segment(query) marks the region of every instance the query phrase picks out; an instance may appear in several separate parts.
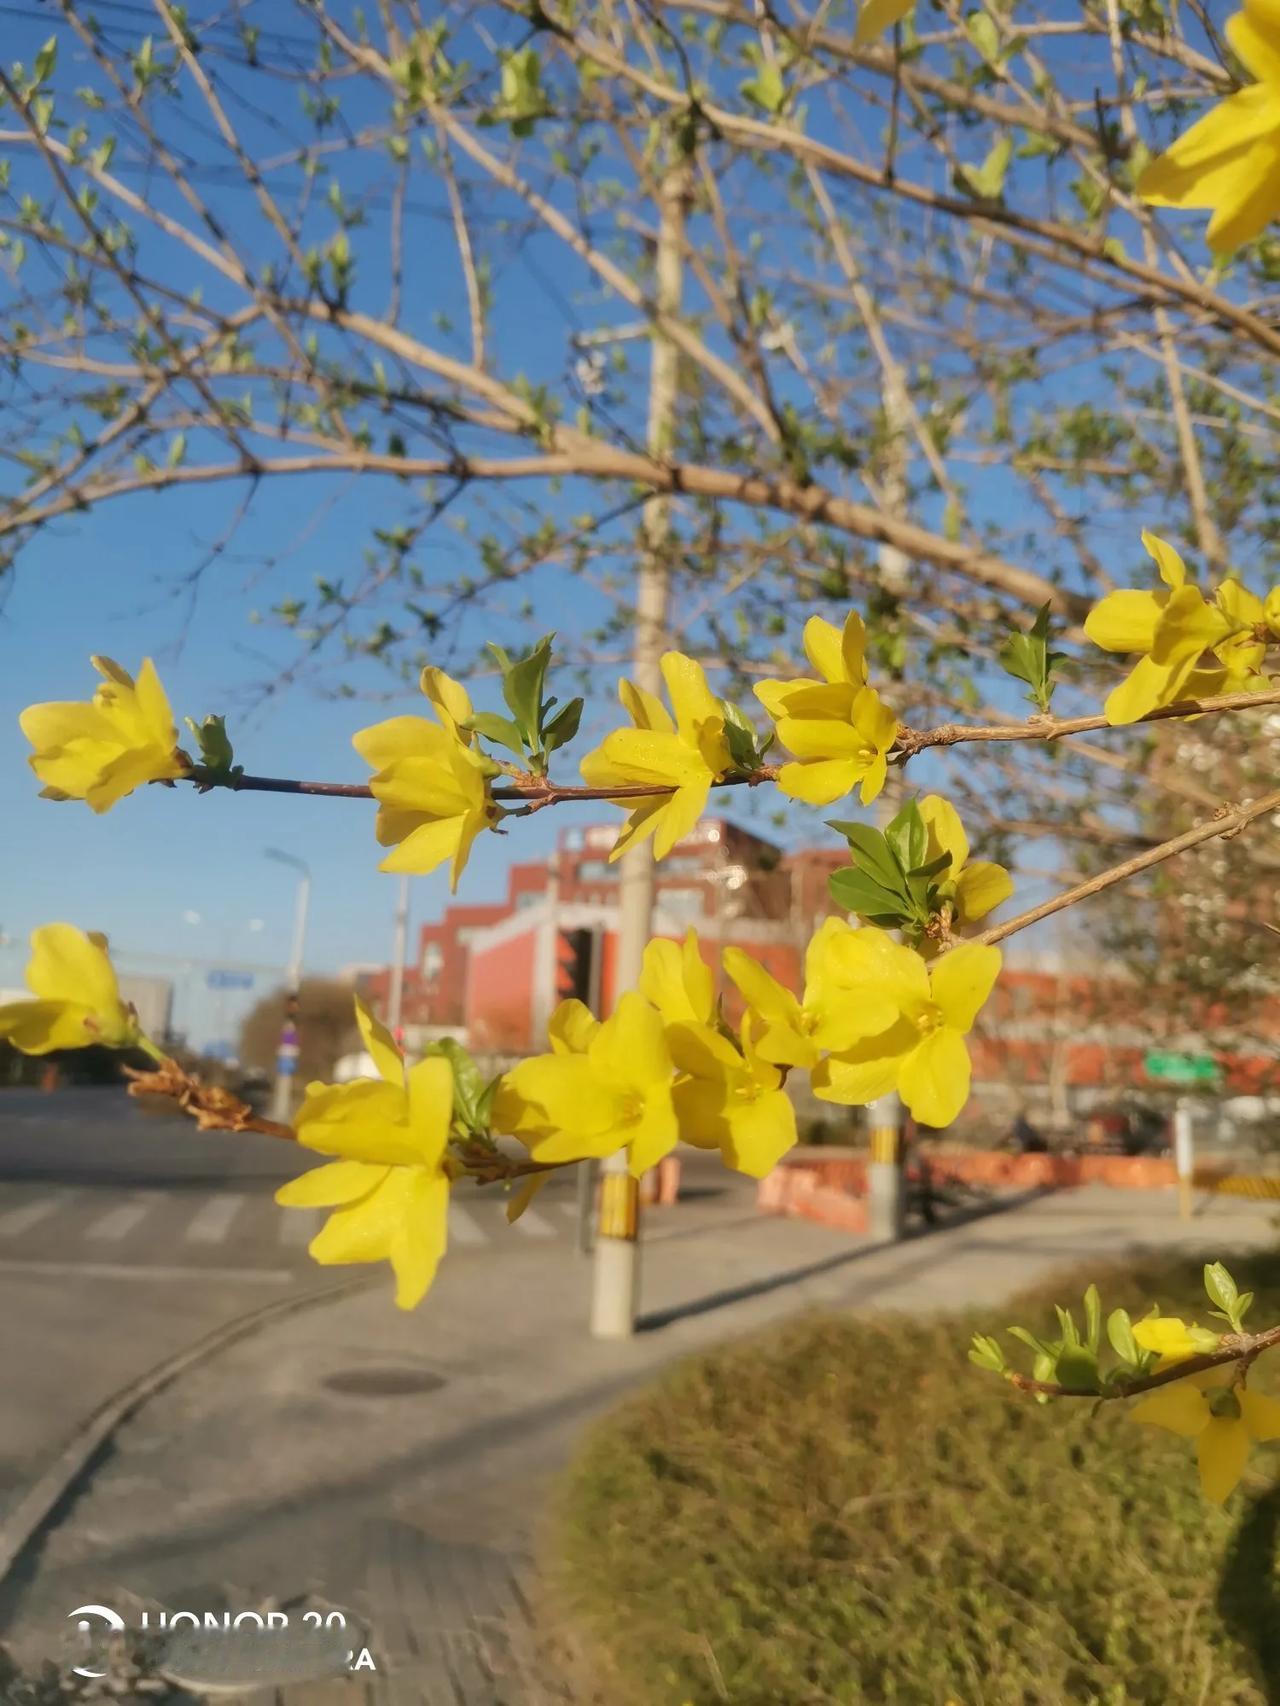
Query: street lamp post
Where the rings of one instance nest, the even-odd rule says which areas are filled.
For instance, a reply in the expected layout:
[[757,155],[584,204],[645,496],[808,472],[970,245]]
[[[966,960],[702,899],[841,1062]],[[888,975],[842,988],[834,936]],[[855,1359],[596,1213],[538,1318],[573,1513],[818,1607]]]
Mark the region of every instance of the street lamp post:
[[293,938],[287,977],[285,1008],[277,1054],[271,1118],[284,1123],[289,1119],[292,1097],[292,1080],[296,1074],[299,1049],[297,1024],[298,1010],[298,994],[301,982],[311,883],[311,870],[303,859],[274,848],[266,848],[265,857],[290,866],[300,873],[296,894]]

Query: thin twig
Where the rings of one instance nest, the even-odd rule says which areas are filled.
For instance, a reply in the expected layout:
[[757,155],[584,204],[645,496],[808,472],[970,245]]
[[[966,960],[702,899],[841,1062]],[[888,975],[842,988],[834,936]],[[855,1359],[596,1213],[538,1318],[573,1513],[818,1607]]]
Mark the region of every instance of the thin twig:
[[1130,1397],[1165,1386],[1231,1362],[1244,1361],[1251,1362],[1261,1353],[1280,1344],[1280,1325],[1257,1334],[1231,1334],[1223,1336],[1218,1349],[1181,1360],[1170,1367],[1117,1384],[1103,1392],[1072,1389],[1053,1382],[1039,1381],[1011,1370],[1007,1376],[1008,1382],[1021,1392],[1054,1397],[1088,1398],[1095,1401]]

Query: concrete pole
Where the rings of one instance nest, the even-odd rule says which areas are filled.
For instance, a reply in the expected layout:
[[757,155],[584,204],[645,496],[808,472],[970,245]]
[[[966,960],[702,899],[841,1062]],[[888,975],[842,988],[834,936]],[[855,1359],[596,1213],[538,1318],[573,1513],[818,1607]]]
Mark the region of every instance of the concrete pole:
[[[595,1247],[591,1331],[596,1338],[624,1338],[633,1335],[639,1284],[639,1201],[637,1183],[628,1172],[625,1153],[619,1152],[603,1161],[598,1235]],[[641,688],[658,695],[662,688],[660,661],[666,643],[668,572],[666,549],[671,533],[671,499],[658,493],[647,500],[642,511],[643,554],[638,575],[632,680]],[[648,839],[622,858],[614,997],[637,986],[645,946],[651,933],[654,890],[653,843]],[[672,319],[681,311],[684,229],[691,179],[688,164],[683,162],[667,171],[660,190],[654,301],[658,314]],[[679,354],[675,346],[655,323],[652,333],[647,449],[656,460],[668,456],[674,444],[679,390]]]
[[[905,1229],[905,1182],[901,1141],[903,1114],[900,1097],[892,1091],[873,1102],[868,1109],[870,1156],[868,1167],[868,1220],[870,1235],[877,1240],[898,1241]],[[897,369],[886,371],[883,389],[883,406],[890,435],[883,460],[880,508],[898,517],[905,513],[907,494],[907,450],[905,434],[908,412]],[[877,550],[878,579],[883,590],[896,598],[905,594],[909,579],[909,562],[906,554],[896,547],[882,543]],[[877,805],[877,822],[882,829],[894,816],[902,803],[901,771],[891,768]]]
[[285,1012],[279,1041],[271,1118],[286,1124],[290,1117],[293,1087],[300,1050],[297,1026],[298,996],[302,976],[311,882],[311,873],[304,860],[269,849],[268,856],[301,871],[296,893],[293,937],[286,986]]
[[387,1025],[396,1038],[402,1025],[405,966],[408,938],[409,904],[409,876],[402,874],[398,887],[388,1005]]
[[1176,1105],[1174,1116],[1174,1154],[1178,1184],[1179,1216],[1182,1221],[1192,1220],[1193,1212],[1194,1136],[1192,1108],[1189,1101],[1182,1097]]

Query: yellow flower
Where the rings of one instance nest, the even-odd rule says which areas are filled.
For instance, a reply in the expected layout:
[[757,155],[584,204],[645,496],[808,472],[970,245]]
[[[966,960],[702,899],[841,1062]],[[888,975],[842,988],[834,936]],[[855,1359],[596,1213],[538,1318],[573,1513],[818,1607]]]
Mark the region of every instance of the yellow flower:
[[1155,1389],[1127,1412],[1134,1422],[1156,1426],[1197,1441],[1198,1466],[1203,1494],[1213,1503],[1222,1504],[1241,1480],[1252,1443],[1280,1439],[1280,1402],[1240,1387],[1230,1387],[1231,1372],[1219,1368]]
[[744,1016],[739,1047],[706,1025],[681,1021],[667,1030],[674,1061],[682,1076],[676,1080],[673,1097],[682,1140],[701,1147],[719,1146],[725,1165],[758,1179],[768,1174],[797,1140],[795,1107],[783,1088],[783,1071],[760,1056],[753,1045],[751,1014]]
[[[1172,546],[1145,530],[1142,542],[1155,561],[1166,590],[1155,592],[1127,589],[1111,592],[1091,611],[1085,623],[1085,634],[1105,651],[1142,654],[1127,679],[1110,693],[1103,709],[1110,725],[1130,724],[1157,708],[1189,697],[1222,691],[1225,686],[1267,685],[1258,673],[1265,649],[1253,636],[1253,623],[1264,621],[1264,605],[1234,581],[1223,582],[1213,604],[1206,601],[1197,587],[1187,582],[1185,564]],[[1205,653],[1212,654],[1213,663],[1205,663]]]
[[866,685],[865,629],[857,612],[850,612],[842,631],[820,618],[811,618],[804,630],[804,652],[823,679],[766,680],[755,685],[754,692],[774,720],[779,738],[799,762],[782,765],[777,784],[786,795],[816,805],[827,805],[847,794],[860,782],[862,803],[871,803],[881,791],[887,774],[887,755],[897,734],[897,720],[875,691]]
[[814,935],[806,949],[804,997],[801,1001],[742,949],[730,946],[723,951],[723,965],[763,1027],[758,1047],[762,1057],[776,1064],[813,1068],[825,1050],[841,1050],[894,1024],[899,1011],[894,999],[878,986],[863,957],[850,948],[851,939],[861,934],[842,919],[828,918]]
[[526,1144],[535,1160],[555,1165],[587,1157],[603,1157],[626,1147],[631,1172],[637,1177],[673,1149],[679,1135],[671,1091],[673,1067],[661,1017],[638,992],[623,994],[613,1015],[587,1035],[585,1028],[575,1038],[586,1047],[569,1046],[523,1061],[503,1077],[493,1103],[494,1129],[515,1135]]
[[424,875],[451,859],[451,889],[455,890],[476,837],[496,822],[500,811],[491,797],[490,780],[499,769],[474,746],[472,733],[459,725],[472,715],[467,690],[434,666],[422,671],[421,689],[434,708],[438,722],[408,715],[392,718],[357,733],[352,740],[357,751],[376,771],[369,786],[379,803],[376,826],[377,841],[396,849],[381,862],[380,870]]
[[144,660],[136,681],[112,659],[96,655],[90,660],[104,678],[91,703],[51,702],[30,706],[19,716],[21,730],[35,750],[28,762],[44,786],[43,797],[60,800],[83,799],[100,815],[143,783],[182,777],[188,768],[176,755],[177,733],[169,702],[151,659]]
[[723,705],[711,692],[701,665],[678,652],[665,653],[660,663],[674,713],[674,719],[658,698],[626,681],[619,683],[619,697],[634,726],[612,731],[597,749],[582,758],[581,773],[590,788],[651,784],[671,790],[649,798],[618,800],[631,813],[609,857],[615,859],[650,833],[654,835],[654,857],[661,859],[692,829],[705,808],[711,786],[733,767],[725,736]]
[[1274,0],[1245,0],[1244,10],[1228,20],[1224,29],[1233,50],[1258,81],[1224,99],[1146,168],[1136,185],[1140,197],[1156,205],[1214,210],[1205,237],[1214,253],[1227,253],[1259,235],[1280,212],[1280,9]]
[[1141,1349],[1158,1353],[1161,1359],[1161,1366],[1168,1366],[1178,1361],[1215,1349],[1220,1341],[1220,1335],[1193,1323],[1189,1325],[1178,1317],[1151,1316],[1133,1323],[1134,1339]]
[[118,1048],[134,1047],[141,1039],[135,1011],[121,997],[114,969],[107,954],[105,938],[96,933],[87,934],[64,922],[39,926],[32,934],[32,957],[26,970],[26,981],[34,998],[0,1006],[0,1038],[27,1054],[43,1054],[57,1049],[86,1047],[95,1044]]
[[862,46],[874,40],[894,25],[905,19],[913,10],[915,0],[862,0],[858,15],[855,37],[855,46]]
[[868,672],[866,661],[866,629],[857,611],[849,611],[843,629],[818,616],[810,617],[804,628],[803,645],[806,656],[821,679],[799,678],[789,680],[767,679],[755,685],[754,693],[775,720],[789,714],[789,703],[798,696],[803,699],[805,690],[825,685],[846,686],[856,691],[866,684]]
[[396,1277],[396,1305],[409,1310],[424,1298],[446,1249],[450,1179],[445,1164],[453,1107],[453,1073],[447,1060],[432,1056],[409,1068],[391,1036],[356,997],[356,1020],[381,1077],[336,1085],[310,1084],[295,1123],[299,1144],[339,1158],[280,1187],[275,1200],[286,1207],[328,1207],[334,1211],[309,1246],[311,1256],[322,1265],[390,1261]]
[[714,978],[711,970],[702,959],[695,931],[689,927],[683,945],[664,939],[652,939],[645,948],[638,990],[657,1010],[667,1026],[683,1022],[707,1025],[711,1022],[715,1006]]
[[866,1104],[896,1088],[914,1119],[936,1129],[952,1123],[968,1099],[971,1065],[965,1038],[996,981],[1002,961],[998,948],[968,943],[948,952],[929,967],[917,952],[896,943],[882,930],[866,926],[854,933],[856,942],[847,952],[863,958],[867,975],[901,1015],[887,1028],[824,1060],[813,1074],[813,1089],[818,1098],[842,1104]]
[[927,837],[926,862],[931,862],[945,853],[951,856],[951,864],[936,879],[944,891],[953,887],[952,902],[954,924],[963,927],[979,920],[1009,897],[1013,891],[1012,878],[1004,867],[992,861],[968,861],[969,843],[959,816],[954,807],[943,797],[929,794],[918,801],[918,809],[925,825]]

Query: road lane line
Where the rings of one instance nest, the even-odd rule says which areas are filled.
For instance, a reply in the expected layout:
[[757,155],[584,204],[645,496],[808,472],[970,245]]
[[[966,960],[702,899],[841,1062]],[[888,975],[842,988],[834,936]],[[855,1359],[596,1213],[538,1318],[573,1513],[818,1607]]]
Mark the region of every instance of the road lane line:
[[224,1242],[233,1223],[247,1199],[241,1193],[226,1193],[213,1196],[194,1215],[184,1233],[184,1241],[205,1244],[218,1244]]
[[85,1238],[97,1241],[120,1241],[130,1234],[150,1212],[159,1193],[151,1193],[146,1196],[113,1208],[90,1223],[85,1232]]
[[550,1238],[556,1236],[555,1227],[533,1208],[528,1208],[513,1224],[516,1231],[528,1237],[539,1238]]
[[47,1197],[0,1214],[0,1237],[18,1237],[67,1204],[70,1194]]
[[460,1245],[469,1245],[474,1246],[489,1243],[489,1237],[476,1220],[464,1207],[455,1202],[450,1204],[449,1215],[449,1230],[450,1240]]
[[326,1211],[319,1209],[309,1210],[298,1208],[281,1208],[279,1212],[279,1235],[281,1243],[294,1247],[305,1247],[318,1232],[325,1218]]
[[16,1258],[0,1259],[0,1274],[15,1276],[34,1275],[65,1279],[79,1276],[102,1279],[132,1279],[156,1281],[195,1281],[206,1283],[212,1280],[241,1280],[251,1283],[285,1283],[298,1280],[296,1270],[276,1269],[225,1268],[193,1264],[185,1267],[140,1265],[117,1263],[37,1260]]

